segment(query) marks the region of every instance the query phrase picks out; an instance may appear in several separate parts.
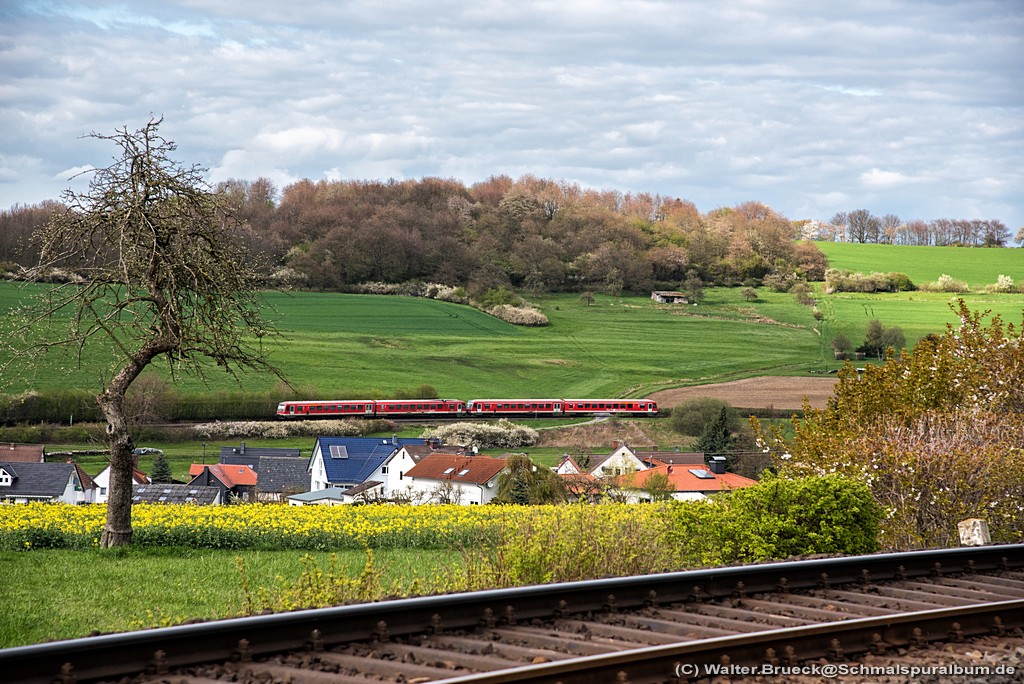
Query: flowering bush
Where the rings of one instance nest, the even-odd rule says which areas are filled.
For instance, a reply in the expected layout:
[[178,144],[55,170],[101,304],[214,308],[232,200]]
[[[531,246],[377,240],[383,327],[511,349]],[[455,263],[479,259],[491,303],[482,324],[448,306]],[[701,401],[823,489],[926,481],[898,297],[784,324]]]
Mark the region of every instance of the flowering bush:
[[269,439],[287,437],[317,437],[327,434],[338,436],[360,436],[372,432],[390,429],[388,421],[346,420],[310,420],[308,421],[247,421],[223,422],[219,421],[195,425],[192,429],[196,437],[208,440],[242,438]]
[[888,548],[902,549],[957,543],[957,521],[973,517],[986,519],[996,541],[1019,540],[1024,530],[1024,357],[1024,332],[994,316],[986,323],[987,314],[971,312],[961,299],[953,308],[961,323],[943,335],[923,338],[912,351],[888,359],[883,366],[867,366],[861,374],[849,365],[841,371],[834,396],[824,410],[806,409],[802,418],[793,422],[792,434],[784,434],[777,426],[761,432],[762,444],[777,457],[781,473],[792,476],[840,474],[867,484],[886,515],[881,524],[882,543]]
[[489,309],[487,313],[506,322],[516,325],[529,326],[541,326],[548,325],[549,321],[545,315],[537,309],[529,307],[520,307],[504,304]]
[[455,444],[485,448],[515,448],[535,445],[539,438],[537,431],[526,426],[515,424],[506,419],[501,419],[494,424],[459,422],[426,430],[423,434],[422,438],[435,438],[446,444]]

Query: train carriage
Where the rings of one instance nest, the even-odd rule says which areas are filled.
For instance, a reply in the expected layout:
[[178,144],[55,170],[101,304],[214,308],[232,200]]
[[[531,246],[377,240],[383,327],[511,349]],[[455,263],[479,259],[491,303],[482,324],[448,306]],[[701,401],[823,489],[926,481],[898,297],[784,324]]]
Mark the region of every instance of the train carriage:
[[471,415],[519,415],[558,416],[562,415],[563,403],[561,399],[478,399],[467,402],[467,412]]
[[380,418],[486,416],[556,417],[578,415],[611,414],[639,416],[654,416],[658,414],[658,403],[647,400],[600,399],[476,399],[466,402],[448,399],[370,400],[286,401],[278,404],[277,416],[283,418],[376,417]]
[[456,400],[434,400],[419,399],[415,400],[389,400],[376,402],[376,417],[401,416],[459,416],[465,412],[466,406],[464,402]]
[[588,415],[596,413],[639,415],[655,415],[659,412],[657,402],[645,400],[606,399],[564,399],[564,415]]
[[375,412],[375,402],[371,400],[334,400],[330,401],[290,401],[278,403],[277,412],[278,417],[293,418],[342,417],[350,416],[357,417],[372,417]]

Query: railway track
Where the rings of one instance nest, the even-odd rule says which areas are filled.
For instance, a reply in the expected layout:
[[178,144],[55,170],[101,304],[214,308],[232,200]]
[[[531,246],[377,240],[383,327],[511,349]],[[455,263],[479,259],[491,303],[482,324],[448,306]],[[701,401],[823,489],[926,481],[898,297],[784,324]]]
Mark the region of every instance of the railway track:
[[354,683],[372,681],[421,682],[644,682],[687,681],[719,672],[769,666],[783,673],[809,662],[842,662],[865,653],[878,657],[981,636],[996,640],[1020,638],[1024,627],[1024,544],[777,563],[427,597],[252,617],[28,646],[0,651],[0,677],[6,681],[75,683],[97,681]]

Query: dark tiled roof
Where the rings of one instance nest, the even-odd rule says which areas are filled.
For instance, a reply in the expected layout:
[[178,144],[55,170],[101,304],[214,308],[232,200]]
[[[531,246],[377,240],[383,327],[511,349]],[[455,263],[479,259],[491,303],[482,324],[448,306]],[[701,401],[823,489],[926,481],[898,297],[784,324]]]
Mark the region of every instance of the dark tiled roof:
[[258,482],[257,489],[262,492],[286,492],[305,491],[310,488],[310,476],[308,470],[308,462],[305,458],[287,457],[262,456],[257,464]]
[[274,453],[261,453],[253,456],[254,449],[246,448],[245,454],[235,454],[225,455],[222,448],[221,464],[248,465],[258,474],[257,490],[266,493],[275,493],[307,491],[310,485],[309,462],[307,458],[299,457],[297,449],[263,449],[257,451]]
[[224,446],[220,446],[220,463],[232,463],[236,461],[228,460],[239,457],[247,458],[252,457],[259,458],[264,456],[281,457],[301,457],[301,449],[291,448],[251,447],[243,444],[236,447]]
[[637,451],[636,454],[638,458],[646,464],[650,464],[652,460],[655,461],[654,465],[665,464],[665,465],[680,464],[692,464],[701,465],[705,464],[705,452],[650,451]]
[[9,487],[0,487],[0,496],[11,495],[34,497],[58,497],[63,495],[69,481],[75,472],[74,465],[65,463],[0,462],[0,466],[14,479]]
[[321,437],[316,441],[323,459],[328,482],[358,484],[363,482],[395,451],[402,446],[421,445],[425,443],[424,439],[347,437]]
[[219,490],[215,487],[174,484],[146,484],[133,487],[133,503],[143,503],[192,504],[209,505],[213,504],[218,500]]

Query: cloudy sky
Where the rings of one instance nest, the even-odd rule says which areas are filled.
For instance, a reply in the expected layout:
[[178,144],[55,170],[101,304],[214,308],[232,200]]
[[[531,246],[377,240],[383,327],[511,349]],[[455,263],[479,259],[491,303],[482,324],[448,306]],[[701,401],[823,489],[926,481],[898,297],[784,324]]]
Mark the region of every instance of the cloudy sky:
[[995,218],[1015,232],[1024,222],[1024,2],[1020,0],[873,0],[846,2],[811,0],[430,0],[339,0],[286,3],[279,0],[0,0],[0,208],[58,198],[64,188],[85,189],[75,172],[111,161],[113,144],[85,137],[163,117],[162,134],[178,143],[177,159],[209,168],[209,180],[271,178],[280,189],[297,179],[450,177],[468,184],[499,174],[567,180],[591,188],[649,192],[692,200],[701,211],[758,200],[791,218],[828,219],[837,211],[863,208],[904,218]]

